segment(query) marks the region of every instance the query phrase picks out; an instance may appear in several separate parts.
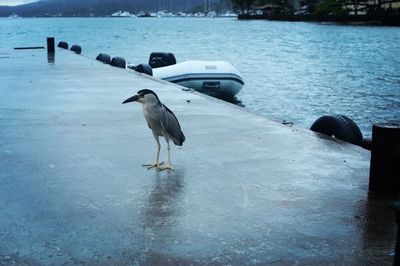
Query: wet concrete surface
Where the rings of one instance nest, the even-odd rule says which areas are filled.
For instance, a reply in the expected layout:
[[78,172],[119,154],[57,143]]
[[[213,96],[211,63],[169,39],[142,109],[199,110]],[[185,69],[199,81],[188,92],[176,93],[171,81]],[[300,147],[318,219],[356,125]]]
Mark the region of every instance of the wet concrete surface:
[[[117,69],[66,51],[57,50],[54,63],[48,63],[45,51],[10,51],[3,51],[0,60],[0,170],[0,264],[58,264],[207,265],[233,264],[240,265],[390,265],[392,261],[396,229],[393,212],[386,207],[386,200],[368,194],[369,152],[353,145],[327,139],[313,132],[279,124],[235,106],[200,94],[183,91],[177,86],[145,77],[127,70]],[[172,161],[176,170],[172,172],[145,169],[140,164],[154,161],[156,154],[156,143],[143,117],[140,104],[121,105],[122,101],[144,87],[156,91],[163,102],[173,110],[180,121],[186,140],[182,148],[172,147]],[[166,143],[162,141],[161,159],[166,160]]]

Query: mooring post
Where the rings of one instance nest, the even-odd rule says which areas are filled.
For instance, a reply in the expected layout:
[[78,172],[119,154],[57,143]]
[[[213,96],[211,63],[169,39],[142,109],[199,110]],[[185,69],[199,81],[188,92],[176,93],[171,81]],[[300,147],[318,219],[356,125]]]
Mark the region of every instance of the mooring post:
[[54,37],[48,37],[47,40],[47,50],[48,54],[54,54],[55,52],[55,42]]
[[373,124],[372,134],[371,157],[370,166],[369,189],[372,192],[388,194],[396,194],[400,195],[400,124],[388,123]]
[[55,42],[54,37],[48,37],[47,40],[47,51],[48,59],[48,63],[54,63],[55,61]]

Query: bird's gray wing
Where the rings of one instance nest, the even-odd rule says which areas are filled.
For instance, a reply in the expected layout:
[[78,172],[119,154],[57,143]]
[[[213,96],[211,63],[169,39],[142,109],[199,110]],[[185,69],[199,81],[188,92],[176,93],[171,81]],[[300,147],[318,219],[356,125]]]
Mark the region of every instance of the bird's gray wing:
[[168,134],[168,135],[173,141],[175,145],[181,146],[185,140],[185,137],[182,131],[179,123],[176,117],[172,111],[167,107],[163,104],[165,111],[161,121],[164,129]]

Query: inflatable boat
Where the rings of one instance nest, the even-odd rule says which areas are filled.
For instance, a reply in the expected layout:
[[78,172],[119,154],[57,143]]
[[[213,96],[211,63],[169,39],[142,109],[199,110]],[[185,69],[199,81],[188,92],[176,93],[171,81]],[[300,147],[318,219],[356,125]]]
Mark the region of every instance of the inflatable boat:
[[142,64],[135,67],[129,67],[137,71],[145,73],[158,78],[178,84],[185,87],[193,89],[199,92],[218,97],[233,97],[240,91],[244,84],[244,82],[240,72],[232,64],[222,61],[201,61],[193,60],[176,63],[175,56],[171,53],[151,53],[149,61],[149,65]]

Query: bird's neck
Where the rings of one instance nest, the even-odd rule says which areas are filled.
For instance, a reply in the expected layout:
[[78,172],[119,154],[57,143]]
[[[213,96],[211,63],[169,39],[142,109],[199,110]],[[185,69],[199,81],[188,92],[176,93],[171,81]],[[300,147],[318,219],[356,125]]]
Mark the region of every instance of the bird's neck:
[[157,113],[160,107],[160,104],[155,102],[153,103],[147,103],[143,104],[142,109],[145,117],[148,118],[153,118]]

